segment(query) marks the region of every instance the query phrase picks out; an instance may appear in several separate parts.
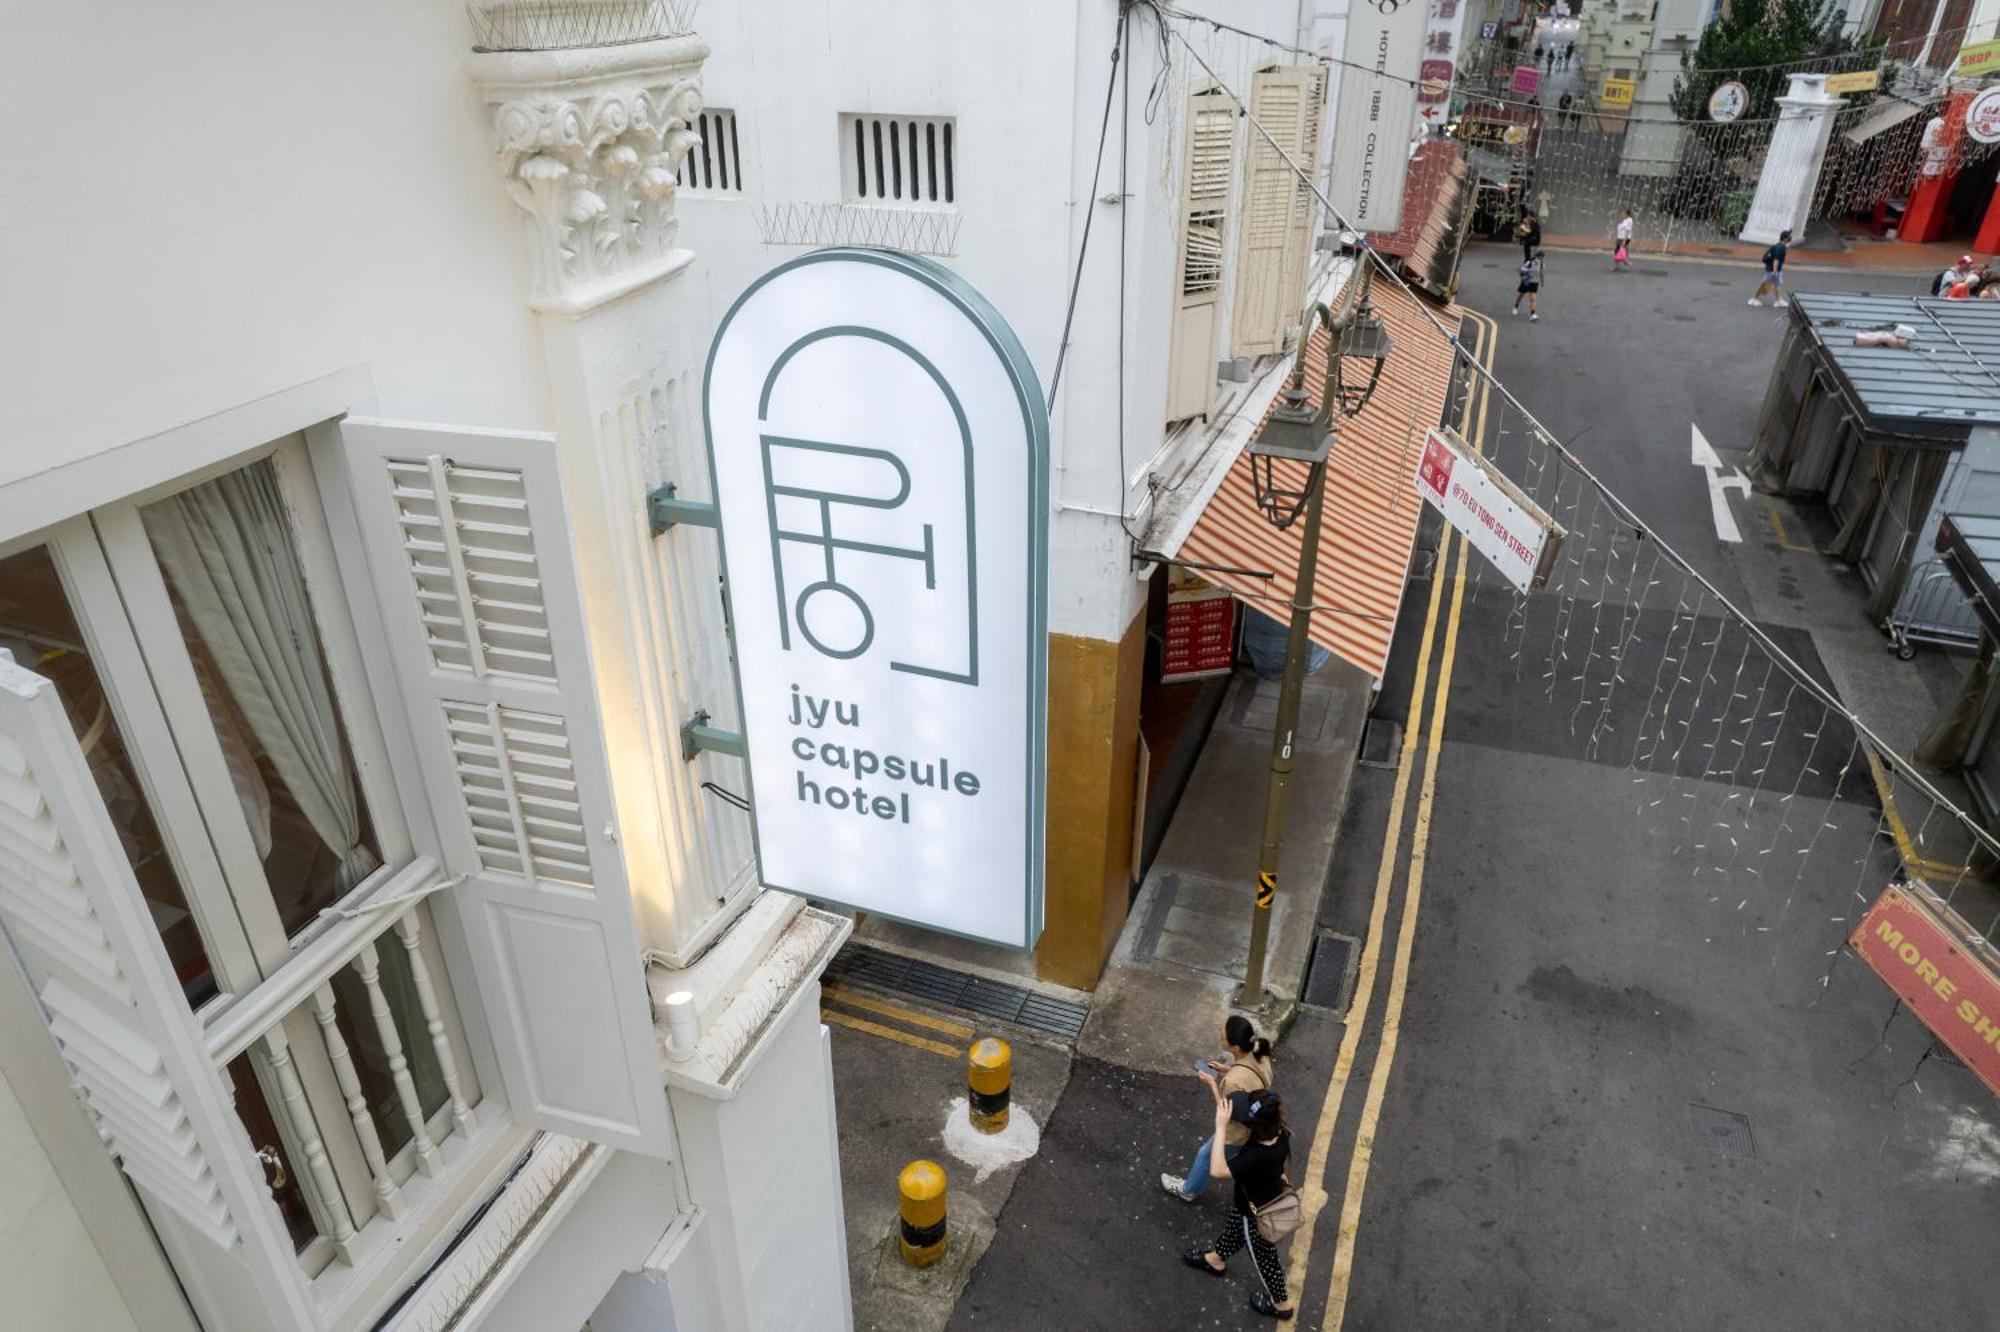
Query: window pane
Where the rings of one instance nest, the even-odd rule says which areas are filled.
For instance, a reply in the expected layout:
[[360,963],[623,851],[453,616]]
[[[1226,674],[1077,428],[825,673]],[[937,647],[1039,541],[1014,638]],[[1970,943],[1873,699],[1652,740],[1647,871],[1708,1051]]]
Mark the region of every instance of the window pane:
[[156,554],[240,803],[262,862],[274,903],[288,933],[294,935],[381,864],[344,730],[273,466],[263,461],[147,506],[141,515]]
[[208,954],[111,709],[107,692],[89,655],[47,548],[34,547],[0,561],[0,643],[21,665],[50,679],[55,685],[171,961],[190,1004],[197,1007],[217,992]]

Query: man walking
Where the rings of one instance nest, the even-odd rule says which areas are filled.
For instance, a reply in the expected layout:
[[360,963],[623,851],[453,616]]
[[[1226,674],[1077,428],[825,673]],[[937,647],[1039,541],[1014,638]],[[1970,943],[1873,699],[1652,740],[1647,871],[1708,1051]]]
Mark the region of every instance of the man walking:
[[1538,322],[1537,298],[1544,274],[1544,251],[1537,250],[1520,265],[1516,296],[1511,313],[1517,316],[1523,297],[1527,300],[1531,322]]
[[1784,270],[1792,233],[1788,229],[1781,232],[1779,239],[1763,254],[1763,277],[1747,303],[1752,306],[1759,306],[1767,289],[1774,293],[1773,307],[1785,307],[1788,303],[1785,295]]

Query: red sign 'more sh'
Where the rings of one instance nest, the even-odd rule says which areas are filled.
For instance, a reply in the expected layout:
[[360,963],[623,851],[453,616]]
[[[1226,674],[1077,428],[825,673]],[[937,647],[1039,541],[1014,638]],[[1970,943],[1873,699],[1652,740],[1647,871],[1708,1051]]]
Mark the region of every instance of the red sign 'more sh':
[[1847,942],[1940,1040],[1992,1090],[2000,1094],[2000,968],[1988,947],[1922,883],[1891,884],[1868,910]]

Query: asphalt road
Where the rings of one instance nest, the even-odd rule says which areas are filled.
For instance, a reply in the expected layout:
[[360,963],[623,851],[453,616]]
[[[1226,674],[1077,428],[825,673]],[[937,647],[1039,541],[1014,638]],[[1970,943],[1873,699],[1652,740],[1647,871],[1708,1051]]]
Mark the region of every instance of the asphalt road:
[[[1342,1325],[1354,1329],[1509,1328],[1732,1329],[1992,1326],[1989,1246],[1970,1238],[2000,1233],[2000,1144],[1992,1100],[1964,1069],[1923,1056],[1930,1042],[1906,1016],[1888,1025],[1892,996],[1838,947],[1855,914],[1890,875],[1871,795],[1853,772],[1831,802],[1850,738],[1834,727],[1817,736],[1812,710],[1787,715],[1719,620],[1693,619],[1678,640],[1658,608],[1633,618],[1630,583],[1599,579],[1605,616],[1638,629],[1605,640],[1593,676],[1577,683],[1593,605],[1572,608],[1562,671],[1542,669],[1562,598],[1547,592],[1530,600],[1525,664],[1507,638],[1508,597],[1488,583],[1462,620],[1398,1056],[1379,1118]],[[1463,300],[1501,319],[1500,375],[1668,538],[1735,595],[1740,552],[1717,541],[1704,480],[1688,459],[1690,417],[1722,448],[1747,440],[1780,332],[1774,311],[1746,308],[1743,268],[1662,262],[1616,276],[1590,256],[1554,256],[1540,322],[1512,321],[1509,251],[1469,251]],[[1685,758],[1644,781],[1628,760],[1654,681],[1682,673],[1706,692],[1665,737]],[[1330,911],[1333,924],[1359,927],[1374,869],[1348,859]],[[1613,642],[1626,645],[1613,728],[1590,758],[1590,730]],[[1362,772],[1349,823],[1382,821],[1389,773]],[[1407,697],[1416,636],[1408,607],[1388,707]],[[1334,1173],[1344,1174],[1356,1129],[1344,1123]],[[1826,605],[1813,614],[1853,616],[1852,605]],[[1785,643],[1815,665],[1803,634]]]

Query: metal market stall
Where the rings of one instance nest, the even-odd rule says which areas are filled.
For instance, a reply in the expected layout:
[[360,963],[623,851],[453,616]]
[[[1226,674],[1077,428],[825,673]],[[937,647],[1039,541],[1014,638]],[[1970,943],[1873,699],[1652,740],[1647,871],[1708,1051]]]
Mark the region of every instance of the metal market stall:
[[[1978,623],[1931,550],[1944,512],[2000,516],[2000,302],[1844,293],[1806,293],[1791,299],[1791,315],[1754,436],[1749,469],[1761,488],[1826,503],[1839,529],[1823,551],[1857,566],[1870,591],[1865,613],[1888,628],[1900,653],[1910,655],[1919,641],[1970,647],[1978,640]],[[1908,346],[1856,345],[1856,335],[1881,332],[1909,328]]]
[[1920,759],[1961,772],[1983,819],[1991,826],[2000,810],[2000,687],[2000,672],[1996,672],[1996,644],[2000,644],[2000,518],[1949,514],[1941,521],[1935,545],[1941,567],[1978,626],[1979,654],[1954,697],[1940,709],[1917,749]]

